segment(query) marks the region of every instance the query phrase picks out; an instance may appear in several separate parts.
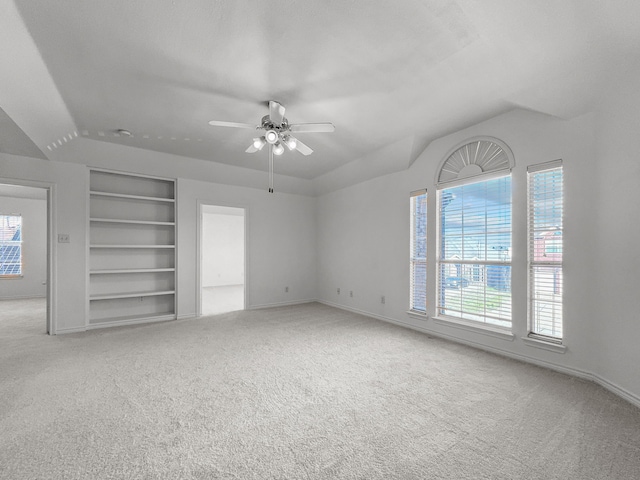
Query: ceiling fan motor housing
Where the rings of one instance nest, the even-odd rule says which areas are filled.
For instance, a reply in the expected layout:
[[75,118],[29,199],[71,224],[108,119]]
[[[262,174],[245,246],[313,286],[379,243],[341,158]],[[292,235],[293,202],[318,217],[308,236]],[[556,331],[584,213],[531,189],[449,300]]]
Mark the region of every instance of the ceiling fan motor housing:
[[283,117],[282,124],[277,124],[273,123],[269,115],[262,116],[261,124],[261,128],[268,130],[275,130],[278,132],[282,132],[290,130],[289,124],[287,119]]

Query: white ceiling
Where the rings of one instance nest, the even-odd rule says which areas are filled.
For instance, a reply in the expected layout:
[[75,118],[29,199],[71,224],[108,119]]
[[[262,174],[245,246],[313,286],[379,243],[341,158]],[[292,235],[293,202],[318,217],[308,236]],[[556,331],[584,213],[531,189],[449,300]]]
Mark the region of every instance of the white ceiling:
[[[406,169],[431,140],[513,108],[523,108],[567,119],[593,110],[604,87],[640,59],[640,2],[621,0],[398,0],[268,0],[106,0],[0,0],[0,15],[4,15],[4,42],[9,41],[12,49],[0,52],[4,76],[13,74],[5,59],[15,56],[40,58],[45,67],[37,79],[50,82],[35,89],[26,79],[5,81],[6,105],[0,105],[44,153],[46,144],[75,130],[82,137],[262,170],[267,168],[266,152],[243,153],[254,135],[252,131],[208,126],[209,119],[256,123],[267,113],[266,101],[273,99],[285,105],[290,123],[333,121],[336,132],[297,135],[316,152],[308,157],[288,151],[276,160],[277,173],[313,180],[349,162],[383,154],[387,171]],[[61,102],[48,92],[47,111],[39,117],[33,98],[52,85]],[[115,136],[118,128],[131,130],[133,137]]]

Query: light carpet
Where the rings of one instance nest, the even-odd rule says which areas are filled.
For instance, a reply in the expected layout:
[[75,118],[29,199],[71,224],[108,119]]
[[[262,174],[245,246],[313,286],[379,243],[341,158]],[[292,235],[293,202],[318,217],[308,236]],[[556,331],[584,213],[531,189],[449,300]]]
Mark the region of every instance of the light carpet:
[[32,326],[28,307],[0,301],[0,479],[414,479],[640,479],[640,410],[595,384],[449,342],[352,313],[317,304],[237,312],[210,317],[52,337],[44,334],[44,312]]

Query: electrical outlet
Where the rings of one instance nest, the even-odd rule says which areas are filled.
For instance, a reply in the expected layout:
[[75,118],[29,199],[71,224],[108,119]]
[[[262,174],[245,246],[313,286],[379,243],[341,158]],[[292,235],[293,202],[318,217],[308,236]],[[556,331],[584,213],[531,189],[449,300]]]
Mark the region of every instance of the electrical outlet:
[[337,288],[337,293],[339,296],[340,292],[340,288]]
[[350,297],[353,297],[353,291],[350,291]]
[[68,234],[58,234],[58,243],[70,243],[70,235]]
[[289,292],[289,288],[287,285],[285,288],[285,293],[288,293]]
[[381,304],[385,304],[386,300],[384,295],[382,295],[381,298]]

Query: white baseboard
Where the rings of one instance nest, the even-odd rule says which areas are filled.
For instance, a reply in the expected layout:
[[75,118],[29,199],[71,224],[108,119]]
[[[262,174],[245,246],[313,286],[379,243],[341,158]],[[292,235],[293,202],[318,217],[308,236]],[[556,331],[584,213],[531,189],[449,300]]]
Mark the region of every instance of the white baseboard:
[[617,385],[597,375],[592,375],[592,381],[593,381],[601,386],[631,403],[640,408],[640,397],[639,397]]
[[46,299],[46,295],[25,295],[23,296],[4,296],[0,297],[0,301],[5,300],[17,300],[34,299],[38,298],[39,299]]
[[290,306],[309,303],[317,302],[317,299],[307,299],[305,300],[299,300],[286,302],[282,302],[265,304],[259,304],[248,306],[247,305],[246,310],[255,310],[267,308],[270,308],[286,306]]
[[393,318],[372,313],[346,306],[322,300],[316,302],[397,325],[414,330],[427,335],[444,339],[513,359],[545,368],[579,378],[594,382],[609,391],[620,397],[639,408],[640,408],[640,397],[632,393],[600,376],[593,373],[544,361],[531,357],[496,348],[479,343],[463,339],[397,320]]
[[57,328],[54,334],[57,335],[86,332],[85,331],[88,329],[84,326],[80,327],[62,328]]
[[126,320],[106,322],[101,323],[89,324],[86,327],[87,330],[115,327],[124,326],[138,325],[142,324],[162,322],[171,321],[176,319],[175,315],[166,315],[162,316],[151,317],[131,320]]

